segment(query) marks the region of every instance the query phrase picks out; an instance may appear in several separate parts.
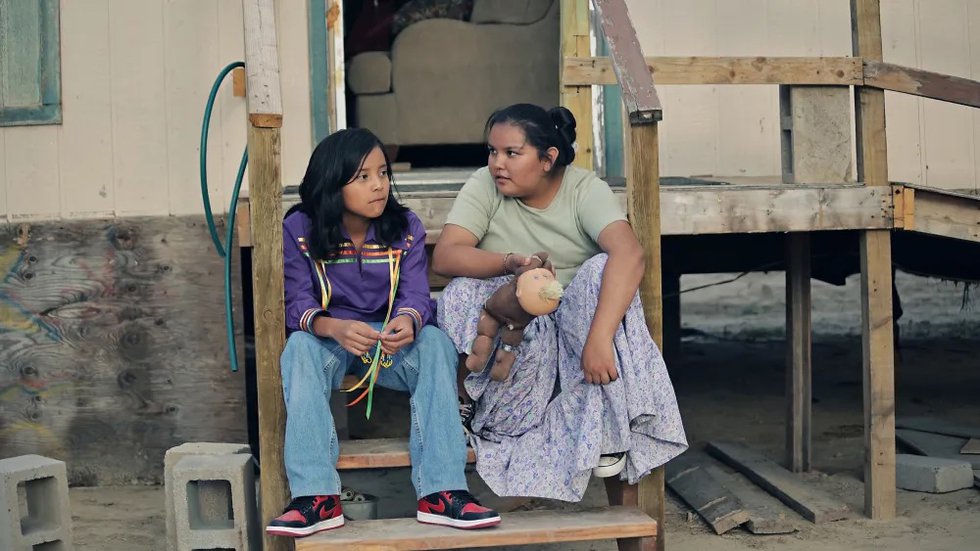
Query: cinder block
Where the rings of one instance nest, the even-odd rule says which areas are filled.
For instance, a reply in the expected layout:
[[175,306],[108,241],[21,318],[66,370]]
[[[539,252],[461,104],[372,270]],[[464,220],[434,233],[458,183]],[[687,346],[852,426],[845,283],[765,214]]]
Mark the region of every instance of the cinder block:
[[65,462],[37,455],[25,455],[0,460],[0,549],[14,551],[69,551],[73,550],[69,497]]
[[172,478],[177,551],[195,551],[207,549],[224,549],[240,551],[258,551],[261,544],[258,522],[254,472],[251,455],[247,454],[190,456],[180,459],[174,468]]
[[843,183],[852,181],[851,96],[847,86],[780,86],[781,135],[783,178],[786,183],[809,184]]
[[898,487],[907,490],[935,493],[944,493],[971,487],[973,483],[973,473],[970,463],[949,459],[906,454],[896,454],[896,482]]
[[251,452],[249,446],[244,444],[199,442],[193,442],[179,445],[169,449],[165,455],[165,470],[164,474],[167,541],[167,551],[176,551],[177,545],[174,511],[172,472],[178,461],[187,456],[210,455],[227,455]]

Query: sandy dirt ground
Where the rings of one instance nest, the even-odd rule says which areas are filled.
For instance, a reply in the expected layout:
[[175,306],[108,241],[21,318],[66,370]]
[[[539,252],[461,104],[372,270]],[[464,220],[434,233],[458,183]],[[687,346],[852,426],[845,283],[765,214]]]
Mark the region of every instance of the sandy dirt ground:
[[[973,488],[941,495],[898,491],[898,519],[874,522],[863,517],[863,427],[859,281],[855,276],[842,288],[814,282],[813,472],[802,476],[811,487],[827,491],[854,510],[854,518],[817,526],[795,516],[796,533],[774,536],[754,536],[740,527],[719,537],[676,496],[668,491],[666,534],[668,548],[675,551],[712,549],[809,551],[814,550],[980,550],[980,490]],[[784,452],[784,274],[752,274],[736,281],[683,295],[684,337],[682,354],[669,365],[692,448],[698,448],[711,439],[740,442],[780,463]],[[898,416],[927,414],[980,425],[980,302],[967,300],[963,286],[899,273],[896,279],[906,313],[901,321],[902,348],[896,365],[897,411]],[[72,488],[71,499],[76,548],[109,551],[165,549],[164,494],[162,487],[123,487]],[[381,516],[408,516],[414,513],[414,498],[406,469],[347,473],[344,484],[381,496]],[[380,394],[398,405],[381,410],[369,424],[352,419],[352,432],[363,437],[403,434],[398,420],[406,418],[403,396]],[[535,500],[519,505],[525,509],[550,508],[575,509],[605,504],[602,481],[594,480],[582,504],[565,504]],[[613,541],[586,544],[525,547],[521,549],[613,550]],[[682,289],[731,278],[731,275],[684,276]],[[506,504],[488,493],[476,475],[471,475],[473,491],[491,504]]]

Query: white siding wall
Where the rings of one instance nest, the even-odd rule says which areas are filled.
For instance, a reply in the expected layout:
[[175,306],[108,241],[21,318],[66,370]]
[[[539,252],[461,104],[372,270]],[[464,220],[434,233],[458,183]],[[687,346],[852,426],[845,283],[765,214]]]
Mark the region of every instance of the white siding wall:
[[[61,7],[63,124],[59,126],[0,127],[0,219],[17,220],[143,215],[182,215],[202,212],[198,171],[200,126],[209,89],[220,68],[244,57],[241,0],[62,0]],[[289,185],[300,182],[311,148],[306,12],[306,1],[284,0],[277,6],[284,113],[282,136],[283,182]],[[212,207],[217,213],[226,211],[246,138],[245,99],[232,97],[230,76],[220,92],[213,112],[209,138],[209,179]]]
[[[645,55],[656,56],[846,56],[851,54],[849,0],[626,0]],[[664,175],[771,175],[780,173],[777,90],[772,86],[659,86],[665,114],[660,143]],[[887,93],[887,113],[890,179],[923,184],[940,188],[980,190],[980,111],[899,94]],[[881,0],[885,61],[980,80],[980,0]]]

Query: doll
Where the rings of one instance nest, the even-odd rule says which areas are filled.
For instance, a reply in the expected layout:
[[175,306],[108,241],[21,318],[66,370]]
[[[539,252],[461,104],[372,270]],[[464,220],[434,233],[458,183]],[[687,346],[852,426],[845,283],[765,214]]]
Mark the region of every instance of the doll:
[[557,309],[563,292],[562,284],[556,280],[550,264],[547,260],[547,253],[539,252],[532,256],[529,265],[518,267],[514,272],[514,277],[495,291],[485,303],[480,315],[477,327],[477,335],[472,344],[472,350],[466,361],[466,367],[473,372],[479,372],[486,366],[493,348],[494,337],[500,332],[501,344],[495,355],[490,372],[491,380],[502,381],[506,379],[516,359],[516,347],[522,342],[524,329],[535,317],[552,313]]

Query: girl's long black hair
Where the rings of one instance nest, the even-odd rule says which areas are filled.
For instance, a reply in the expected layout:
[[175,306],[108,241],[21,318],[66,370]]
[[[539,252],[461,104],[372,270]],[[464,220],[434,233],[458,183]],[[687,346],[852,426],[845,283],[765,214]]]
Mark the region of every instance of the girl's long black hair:
[[[312,229],[307,238],[311,256],[318,259],[325,259],[337,251],[344,239],[341,232],[342,218],[345,208],[341,191],[359,172],[367,155],[375,148],[381,148],[390,178],[392,174],[390,161],[380,140],[367,129],[358,128],[340,130],[328,136],[318,144],[310,158],[309,164],[299,189],[301,202],[290,209],[286,216],[297,210],[304,212],[312,221]],[[384,245],[389,245],[399,240],[405,232],[408,224],[405,213],[408,209],[399,203],[395,196],[395,188],[392,180],[386,205],[381,215],[372,221],[377,239]]]

